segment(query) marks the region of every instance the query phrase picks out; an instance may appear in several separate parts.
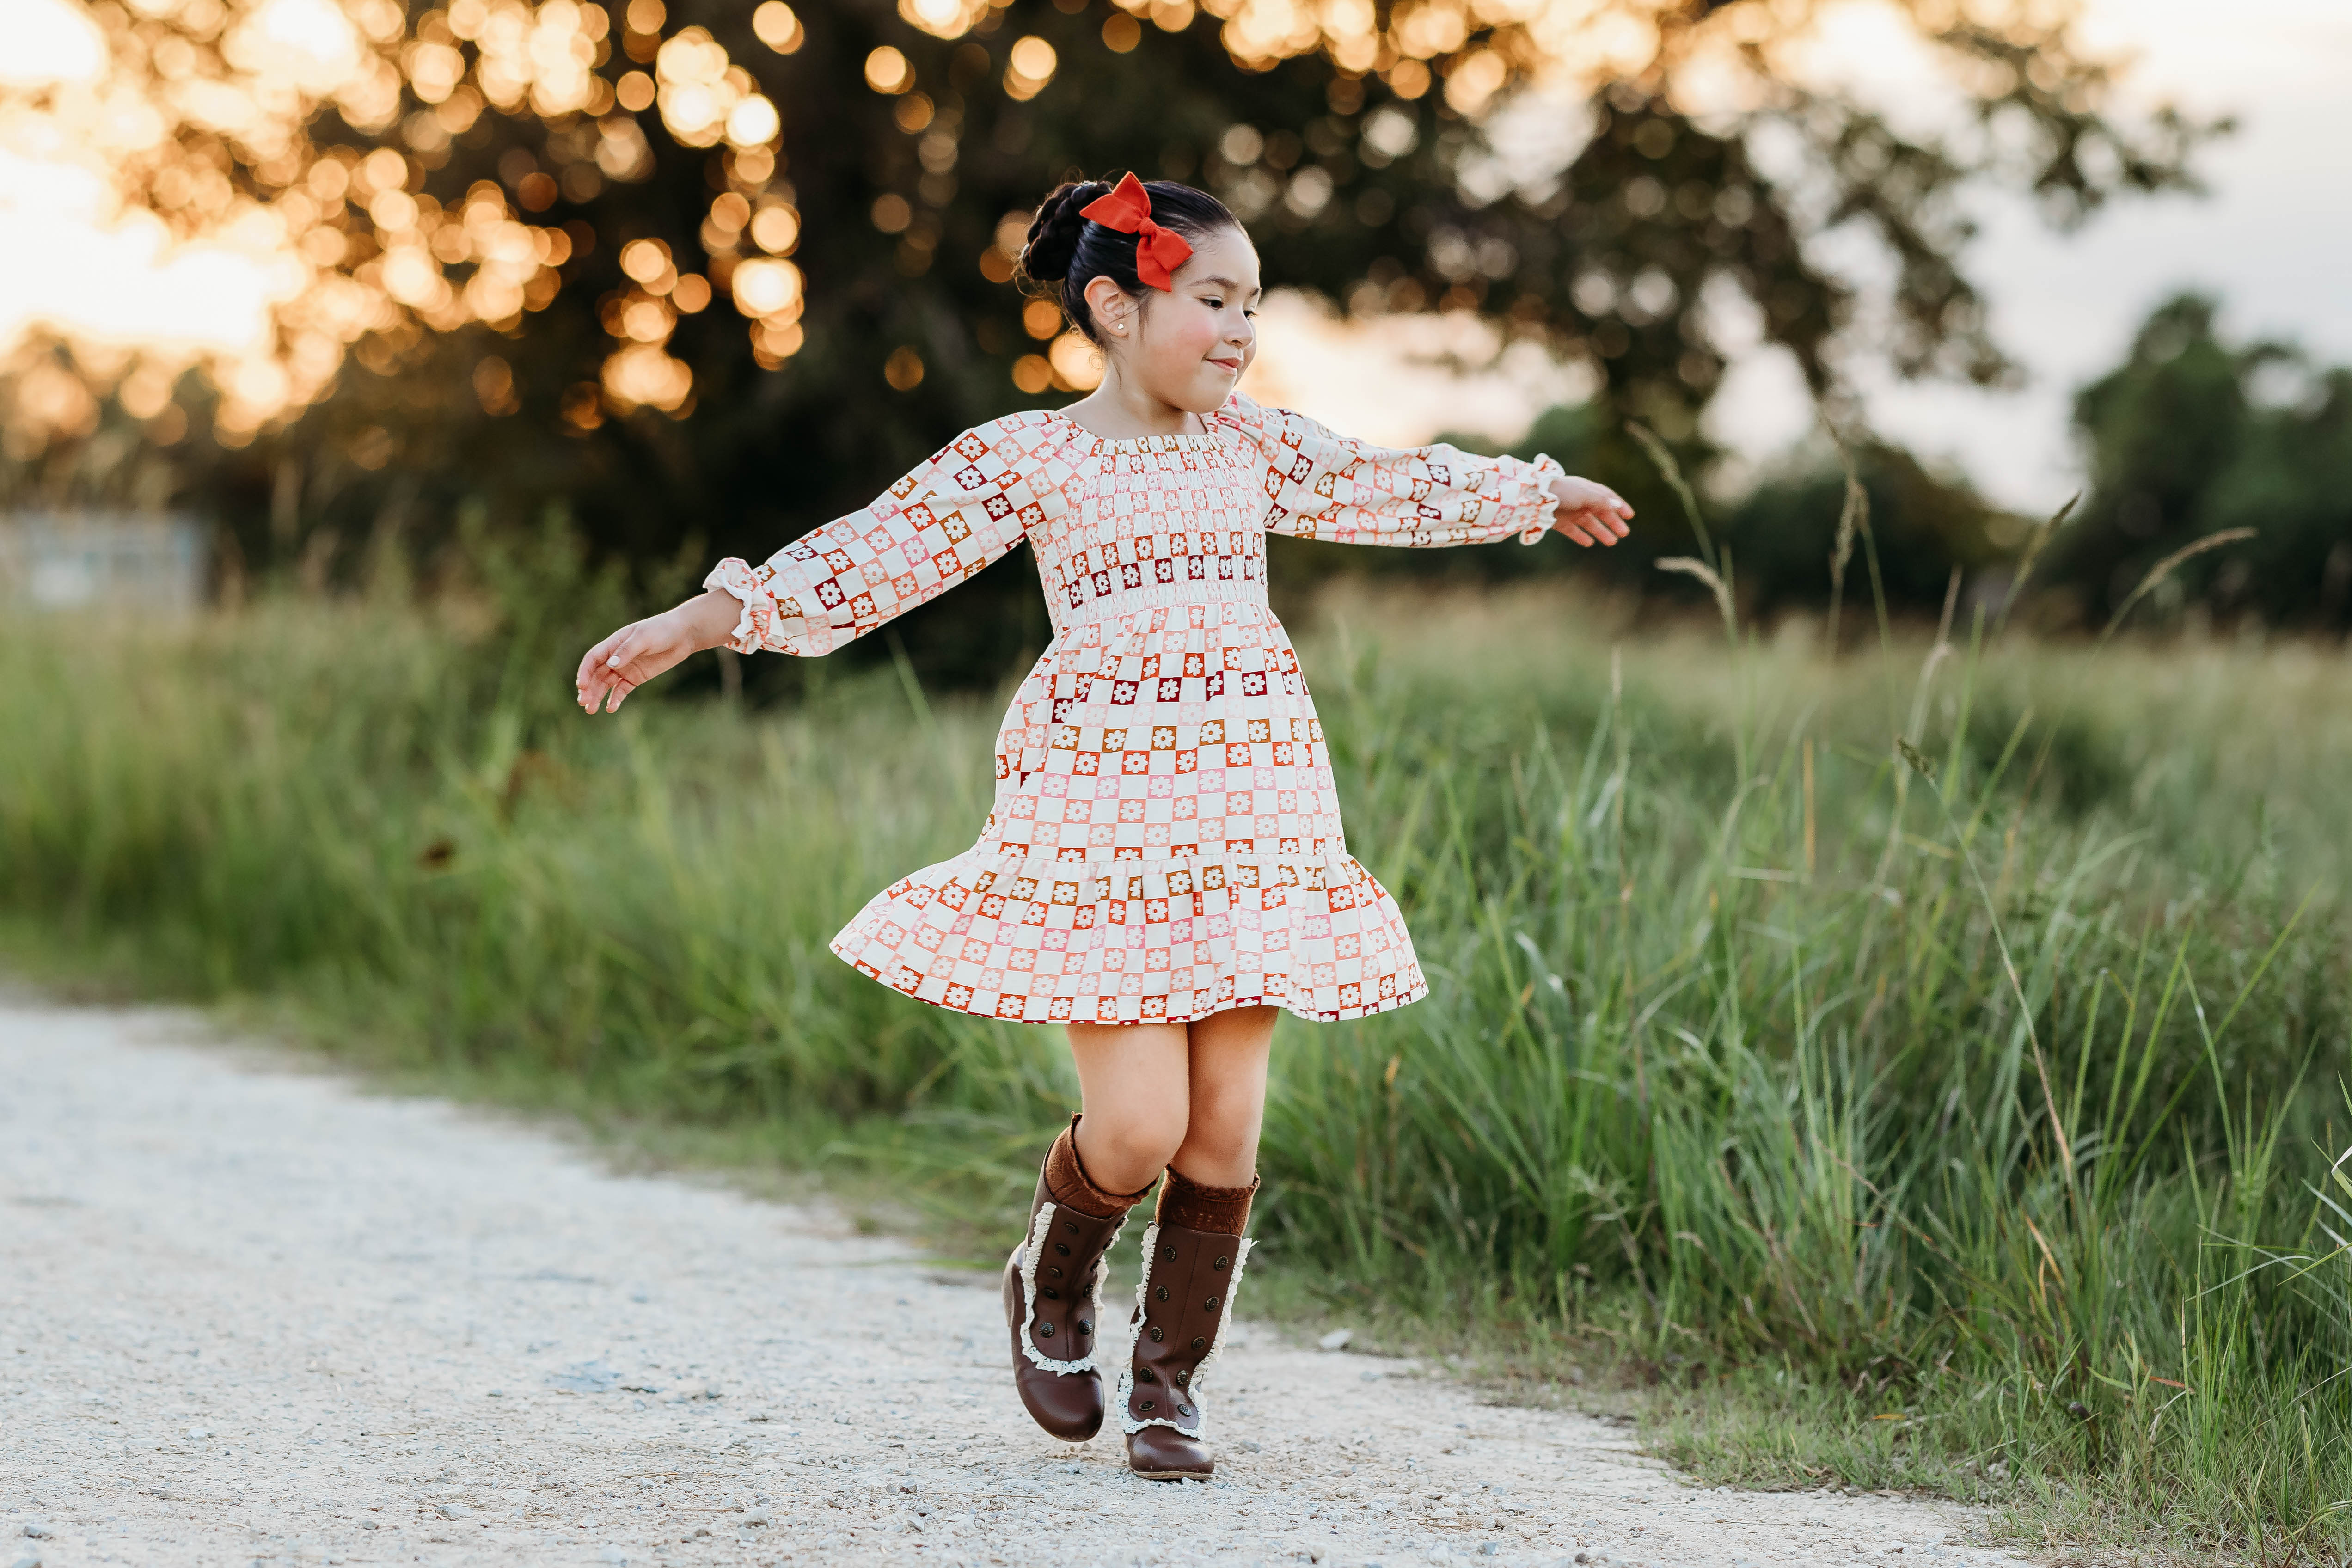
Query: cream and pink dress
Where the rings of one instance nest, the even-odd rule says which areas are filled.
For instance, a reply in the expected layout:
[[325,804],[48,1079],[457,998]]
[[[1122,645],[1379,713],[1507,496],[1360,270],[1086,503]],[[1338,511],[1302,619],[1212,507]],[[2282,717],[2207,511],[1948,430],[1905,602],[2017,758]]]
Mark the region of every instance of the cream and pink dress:
[[1551,524],[1556,463],[1473,456],[1445,446],[1384,449],[1337,436],[1310,419],[1235,395],[1194,434],[1109,440],[1050,410],[1011,415],[966,432],[866,509],[814,530],[756,567],[730,558],[707,579],[742,602],[733,647],[818,657],[944,592],[1026,539],[1036,559],[1055,635],[1007,710],[995,747],[995,802],[976,845],[952,859],[915,871],[874,897],[830,945],[862,972],[916,998],[965,1013],[1027,1022],[1185,1022],[1230,1007],[1273,1004],[1312,1020],[1345,1019],[1404,1005],[1428,990],[1396,902],[1347,849],[1322,729],[1288,637],[1267,605],[1265,532],[1347,542],[1429,547],[1541,536]]

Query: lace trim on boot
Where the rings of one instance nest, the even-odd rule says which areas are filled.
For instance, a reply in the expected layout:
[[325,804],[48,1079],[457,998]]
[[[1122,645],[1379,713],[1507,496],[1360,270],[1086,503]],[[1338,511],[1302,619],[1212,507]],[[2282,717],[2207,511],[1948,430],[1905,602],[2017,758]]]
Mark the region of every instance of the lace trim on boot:
[[[1122,1431],[1129,1435],[1153,1426],[1161,1426],[1195,1438],[1205,1437],[1207,1427],[1207,1405],[1199,1393],[1201,1374],[1220,1352],[1234,1310],[1234,1305],[1248,1254],[1255,1244],[1253,1238],[1238,1238],[1232,1276],[1224,1290],[1224,1305],[1213,1342],[1198,1365],[1186,1390],[1197,1413],[1190,1428],[1169,1417],[1134,1418],[1131,1412],[1133,1354],[1125,1360],[1117,1381],[1116,1402]],[[1148,1226],[1141,1240],[1145,1263],[1137,1285],[1135,1322],[1140,1323],[1145,1313],[1152,1266],[1157,1258],[1156,1240],[1160,1226],[1155,1222]]]
[[[1055,1360],[1038,1350],[1032,1334],[1037,1292],[1036,1271],[1040,1255],[1058,1205],[1049,1200],[1041,1205],[1021,1249],[1020,1273],[1024,1296],[1024,1314],[1018,1330],[1023,1355],[1039,1370],[1066,1375],[1098,1371],[1095,1351],[1075,1360]],[[1101,1280],[1108,1270],[1097,1261],[1092,1290],[1093,1320],[1098,1327],[1093,1337],[1098,1347],[1102,1317]],[[1123,1215],[1103,1249],[1106,1258],[1125,1226]]]

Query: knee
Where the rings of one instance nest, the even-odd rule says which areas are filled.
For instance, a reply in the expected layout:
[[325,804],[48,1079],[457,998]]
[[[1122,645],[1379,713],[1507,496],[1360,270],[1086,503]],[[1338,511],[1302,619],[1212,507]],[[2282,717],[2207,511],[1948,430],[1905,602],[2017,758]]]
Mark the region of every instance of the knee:
[[1079,1158],[1088,1178],[1102,1189],[1117,1193],[1137,1192],[1157,1179],[1184,1139],[1185,1129],[1181,1119],[1149,1112],[1088,1111],[1078,1124]]
[[1196,1123],[1183,1141],[1171,1164],[1181,1168],[1187,1177],[1202,1184],[1221,1187],[1247,1185],[1255,1173],[1258,1142],[1255,1128],[1204,1126]]
[[1194,1103],[1192,1116],[1174,1162],[1189,1178],[1209,1184],[1224,1186],[1247,1184],[1255,1169],[1260,1136],[1260,1118],[1255,1104],[1232,1104],[1222,1109],[1213,1101]]

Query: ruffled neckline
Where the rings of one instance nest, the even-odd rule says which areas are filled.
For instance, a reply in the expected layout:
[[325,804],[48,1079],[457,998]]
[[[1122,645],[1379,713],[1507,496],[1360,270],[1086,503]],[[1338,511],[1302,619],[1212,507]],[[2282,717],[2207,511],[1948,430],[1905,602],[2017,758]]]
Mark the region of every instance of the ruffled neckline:
[[[1221,447],[1227,444],[1225,432],[1214,428],[1200,433],[1180,433],[1127,437],[1110,437],[1093,431],[1057,409],[1038,410],[1042,415],[1068,427],[1092,452],[1168,452]],[[1202,417],[1206,421],[1220,422],[1232,405],[1229,398],[1228,404]]]

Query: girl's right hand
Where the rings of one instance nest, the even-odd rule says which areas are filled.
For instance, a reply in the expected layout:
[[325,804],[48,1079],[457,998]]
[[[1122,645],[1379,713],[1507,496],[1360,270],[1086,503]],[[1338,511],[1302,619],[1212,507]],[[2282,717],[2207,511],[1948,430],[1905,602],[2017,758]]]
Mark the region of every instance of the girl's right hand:
[[740,602],[721,590],[712,589],[669,610],[623,627],[591,648],[581,661],[575,681],[578,700],[586,712],[615,711],[631,691],[700,650],[723,645],[732,634],[740,615]]

